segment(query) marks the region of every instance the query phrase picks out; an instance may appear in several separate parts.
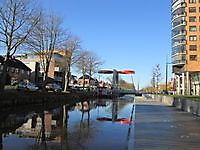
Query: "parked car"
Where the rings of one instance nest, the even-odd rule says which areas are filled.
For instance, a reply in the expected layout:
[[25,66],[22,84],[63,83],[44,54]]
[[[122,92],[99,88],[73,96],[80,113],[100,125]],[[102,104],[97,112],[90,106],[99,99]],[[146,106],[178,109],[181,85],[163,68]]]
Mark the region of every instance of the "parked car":
[[61,92],[62,90],[61,86],[55,83],[48,83],[45,87],[47,91]]
[[17,87],[17,90],[30,91],[38,91],[39,89],[34,83],[28,82],[20,82]]
[[69,86],[70,91],[73,92],[79,91],[79,88],[75,86]]
[[18,84],[18,80],[14,78],[12,79],[11,80],[11,85],[14,86]]
[[161,89],[160,94],[163,94],[168,95],[170,93],[166,90],[162,90]]

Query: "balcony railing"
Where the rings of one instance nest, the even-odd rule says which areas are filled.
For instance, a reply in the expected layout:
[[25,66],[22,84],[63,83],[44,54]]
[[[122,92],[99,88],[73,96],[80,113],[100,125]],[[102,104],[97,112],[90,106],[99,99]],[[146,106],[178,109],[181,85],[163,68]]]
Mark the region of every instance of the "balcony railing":
[[186,44],[186,40],[180,40],[182,41],[174,42],[174,44],[172,45],[172,49],[173,48],[180,45],[185,45]]
[[186,57],[185,59],[186,53],[176,53],[176,54],[172,56],[172,63],[178,65],[186,64]]
[[178,47],[174,48],[176,49],[172,49],[172,57],[173,57],[178,54],[186,54],[186,51],[185,46],[182,46]]
[[186,1],[184,0],[172,0],[172,6],[176,4],[174,3],[182,3]]
[[186,31],[184,30],[182,31],[180,31],[176,33],[172,34],[172,39],[173,39],[179,36],[183,36],[186,35]]
[[187,6],[185,2],[183,1],[185,0],[180,1],[180,2],[176,4],[175,2],[173,6],[172,4],[172,12],[173,12],[180,8],[185,7]]
[[186,17],[186,13],[184,12],[180,13],[178,13],[172,16],[171,21],[172,19],[172,23],[175,19],[179,18],[184,17]]
[[178,22],[173,22],[172,29],[173,30],[178,27],[181,26],[186,26],[186,21],[182,20]]
[[185,65],[186,64],[186,60],[176,60],[171,62],[173,63],[171,64],[176,65]]

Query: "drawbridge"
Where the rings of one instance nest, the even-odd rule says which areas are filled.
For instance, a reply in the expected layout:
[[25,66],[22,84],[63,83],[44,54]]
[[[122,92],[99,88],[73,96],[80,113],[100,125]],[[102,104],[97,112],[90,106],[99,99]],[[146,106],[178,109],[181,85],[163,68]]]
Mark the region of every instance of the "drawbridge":
[[133,88],[132,90],[123,90],[119,89],[119,76],[120,74],[124,74],[131,75],[132,82],[133,84],[133,79],[132,74],[135,74],[135,71],[131,70],[118,70],[114,69],[112,70],[99,70],[98,73],[101,74],[113,74],[112,80],[112,84],[111,86],[114,92],[116,92],[123,95],[128,94],[135,94],[136,92],[137,91]]

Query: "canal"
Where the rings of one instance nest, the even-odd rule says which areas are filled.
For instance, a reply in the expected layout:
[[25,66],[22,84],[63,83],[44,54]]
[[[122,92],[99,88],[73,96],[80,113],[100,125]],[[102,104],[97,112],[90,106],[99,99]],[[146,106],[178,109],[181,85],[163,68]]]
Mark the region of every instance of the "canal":
[[8,111],[1,112],[0,119],[0,150],[53,150],[119,150],[200,150],[200,117],[178,110],[173,107],[166,106],[151,99],[145,99],[141,97],[123,96],[125,97],[114,99],[76,100],[67,104],[62,104],[53,106],[43,105],[32,107],[14,108]]
[[51,108],[41,106],[37,107],[15,109],[7,112],[1,112],[0,122],[1,146],[1,150],[11,150],[46,149],[89,150],[116,149],[114,150],[129,149],[134,149],[134,131],[135,111],[134,98],[130,96],[124,96],[126,97],[115,99],[107,99],[85,100],[76,101],[73,105],[69,104],[62,105]]

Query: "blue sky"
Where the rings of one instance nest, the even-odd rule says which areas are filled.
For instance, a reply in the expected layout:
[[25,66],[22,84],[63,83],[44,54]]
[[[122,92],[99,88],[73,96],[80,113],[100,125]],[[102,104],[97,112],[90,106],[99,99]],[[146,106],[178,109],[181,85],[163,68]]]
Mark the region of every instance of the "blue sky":
[[[155,0],[151,1],[131,0],[40,0],[42,5],[48,10],[53,11],[63,18],[63,26],[68,29],[74,34],[80,37],[83,48],[93,51],[105,62],[102,67],[104,69],[116,69],[120,70],[125,69],[131,69],[135,70],[134,81],[136,85],[139,80],[141,87],[149,85],[153,68],[156,64],[160,64],[162,69],[163,83],[165,78],[165,68],[166,56],[170,62],[171,43],[170,38],[171,31],[170,30],[170,0]],[[123,78],[128,80],[131,78],[123,76]]]

